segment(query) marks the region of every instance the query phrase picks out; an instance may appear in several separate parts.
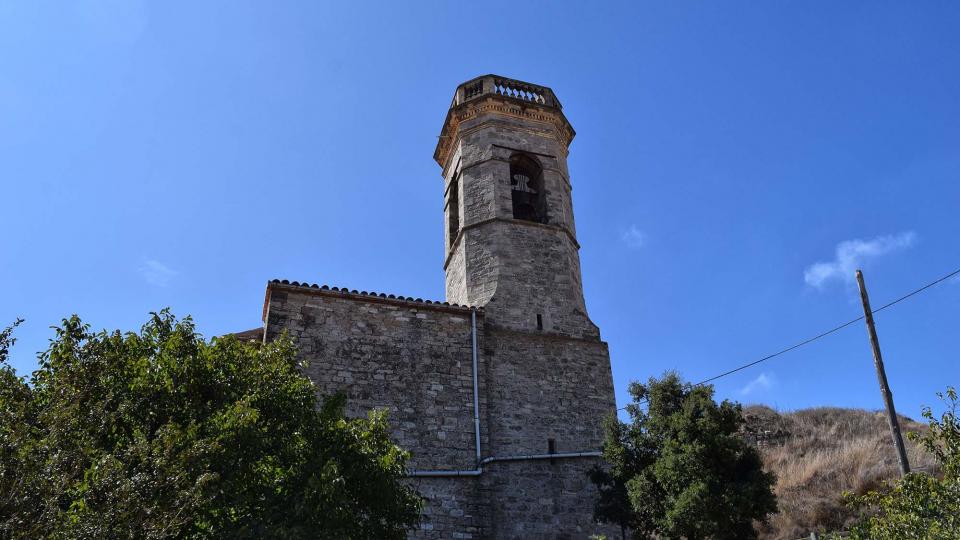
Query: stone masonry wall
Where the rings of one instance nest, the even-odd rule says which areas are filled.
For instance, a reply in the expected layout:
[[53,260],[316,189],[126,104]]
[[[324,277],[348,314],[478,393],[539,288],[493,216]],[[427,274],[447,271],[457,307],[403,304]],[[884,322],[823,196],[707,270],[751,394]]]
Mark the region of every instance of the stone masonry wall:
[[[410,468],[424,470],[467,470],[475,468],[474,447],[470,309],[466,308],[389,299],[292,285],[271,284],[268,290],[265,331],[267,341],[286,331],[292,337],[321,397],[340,391],[347,395],[347,414],[359,417],[374,408],[387,408],[395,441],[412,453]],[[556,452],[592,451],[600,448],[600,419],[614,408],[606,345],[598,340],[503,330],[487,324],[481,310],[478,317],[480,411],[483,458],[548,453],[548,439],[554,439]],[[481,476],[413,478],[409,480],[427,500],[422,525],[411,537],[427,539],[452,538],[583,538],[603,529],[592,522],[593,490],[585,471],[599,460],[590,458],[537,461],[499,461],[487,464]]]
[[[551,438],[555,453],[600,451],[602,444],[602,420],[616,409],[607,345],[596,338],[576,338],[548,332],[524,332],[500,328],[489,318],[484,326],[482,351],[486,399],[481,411],[487,416],[484,453],[495,456],[511,456],[549,453]],[[605,534],[612,538],[620,532],[594,523],[592,515],[596,492],[587,475],[588,470],[601,462],[597,457],[547,460],[494,462],[486,467],[483,478],[490,525],[486,531],[490,538],[515,539],[586,539],[592,534]]]
[[[475,450],[470,309],[280,284],[270,284],[267,301],[266,340],[272,340],[286,330],[294,341],[301,357],[309,362],[306,372],[316,386],[320,398],[342,391],[347,396],[346,413],[351,416],[363,416],[373,408],[387,408],[394,441],[412,454],[409,468],[425,470],[462,470],[475,468]],[[414,478],[410,480],[427,501],[420,530],[415,538],[483,538],[489,515],[478,479],[466,478]],[[481,412],[484,405],[481,380]]]
[[[488,321],[497,325],[531,333],[546,332],[597,340],[600,332],[587,315],[582,294],[577,247],[562,230],[534,223],[497,221],[469,231],[477,237],[471,240],[482,246],[491,246],[498,268],[495,292],[485,307]],[[468,247],[468,273],[473,269],[469,264],[471,253]],[[539,329],[536,315],[541,315]]]
[[467,297],[468,291],[467,291],[465,275],[466,268],[465,255],[465,250],[458,249],[452,253],[449,263],[450,270],[446,273],[446,283],[447,297],[448,301],[460,304],[472,304]]
[[484,330],[483,353],[483,380],[487,382],[485,406],[480,411],[488,416],[487,449],[493,455],[540,454],[548,452],[548,439],[554,439],[557,453],[600,450],[603,438],[601,424],[604,417],[615,411],[612,377],[606,343],[596,340],[573,339],[547,333],[537,334],[498,329],[487,323]]
[[490,526],[486,529],[484,538],[519,540],[586,540],[593,535],[604,535],[611,540],[620,538],[620,528],[592,522],[592,513],[595,490],[587,475],[590,469],[601,462],[598,458],[566,459],[504,462],[492,464],[482,477],[484,492],[490,502],[488,510]]
[[301,357],[309,362],[306,373],[314,383],[321,398],[341,391],[347,396],[347,414],[358,417],[373,408],[387,408],[395,439],[401,446],[414,452],[410,466],[419,469],[467,469],[475,467],[470,309],[391,300],[295,286],[271,285],[265,338],[272,341],[285,329],[293,339]]

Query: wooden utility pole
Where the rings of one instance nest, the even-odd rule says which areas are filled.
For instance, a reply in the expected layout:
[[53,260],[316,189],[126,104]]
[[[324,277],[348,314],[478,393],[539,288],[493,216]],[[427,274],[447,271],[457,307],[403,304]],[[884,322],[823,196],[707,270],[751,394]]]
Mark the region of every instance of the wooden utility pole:
[[906,476],[910,471],[909,464],[894,405],[892,395],[888,383],[883,362],[868,296],[862,272],[858,268],[856,275],[862,302],[865,320],[869,336],[881,393],[884,400],[893,442],[897,453],[901,474]]

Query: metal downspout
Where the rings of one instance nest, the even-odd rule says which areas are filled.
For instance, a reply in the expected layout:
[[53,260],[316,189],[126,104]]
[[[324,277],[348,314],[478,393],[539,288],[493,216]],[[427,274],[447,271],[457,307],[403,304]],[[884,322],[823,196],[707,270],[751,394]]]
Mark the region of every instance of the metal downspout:
[[473,386],[473,399],[476,457],[476,468],[469,470],[415,470],[408,472],[407,477],[445,477],[478,476],[483,473],[483,466],[490,463],[504,461],[512,461],[573,458],[586,457],[602,457],[602,451],[569,452],[565,453],[517,455],[509,456],[492,456],[481,459],[478,374],[478,358],[476,308],[471,308],[471,328],[472,334],[471,339]]
[[485,458],[480,462],[480,466],[472,470],[454,470],[414,471],[409,472],[407,476],[416,477],[448,477],[471,476],[480,476],[483,472],[483,466],[495,462],[514,461],[562,459],[596,457],[602,457],[602,451],[586,451],[582,452],[576,452],[545,454],[535,454],[504,456],[493,456]]
[[481,447],[480,428],[479,405],[478,372],[478,346],[476,312],[475,306],[471,311],[472,341],[472,364],[473,386],[473,403],[475,431],[475,447],[476,451],[475,456],[478,470],[480,468],[481,458]]

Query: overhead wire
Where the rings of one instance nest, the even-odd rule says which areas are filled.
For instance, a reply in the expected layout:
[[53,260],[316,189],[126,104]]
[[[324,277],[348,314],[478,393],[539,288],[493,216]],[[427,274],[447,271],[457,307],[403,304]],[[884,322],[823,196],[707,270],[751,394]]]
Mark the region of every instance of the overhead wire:
[[[774,358],[823,338],[862,320],[866,317],[862,315],[802,341],[776,352],[701,381],[693,385],[695,387],[703,385],[738,372]],[[893,306],[929,288],[960,274],[960,268],[951,272],[871,311],[874,314]],[[647,403],[646,398],[636,403],[637,405]],[[629,405],[616,409],[625,410]]]

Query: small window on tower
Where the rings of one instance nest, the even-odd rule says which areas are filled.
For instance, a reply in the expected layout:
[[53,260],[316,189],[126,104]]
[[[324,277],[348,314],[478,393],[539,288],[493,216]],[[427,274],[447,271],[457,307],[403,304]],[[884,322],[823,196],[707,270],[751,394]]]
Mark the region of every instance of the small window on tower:
[[459,210],[459,184],[460,174],[455,176],[450,185],[448,197],[449,240],[451,248],[455,241],[459,232],[460,227]]
[[512,157],[510,161],[510,171],[513,217],[522,220],[540,223],[546,223],[547,219],[545,191],[543,187],[543,179],[542,170],[537,162],[528,156],[519,154]]

